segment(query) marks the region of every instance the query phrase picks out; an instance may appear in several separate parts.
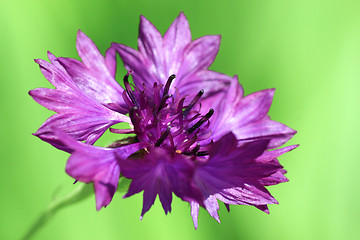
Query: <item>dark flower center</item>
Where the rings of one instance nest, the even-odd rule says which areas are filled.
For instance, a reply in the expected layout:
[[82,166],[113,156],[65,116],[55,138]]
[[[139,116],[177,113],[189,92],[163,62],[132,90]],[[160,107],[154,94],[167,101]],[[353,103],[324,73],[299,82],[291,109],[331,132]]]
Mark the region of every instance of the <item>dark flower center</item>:
[[[206,115],[201,115],[200,112],[201,105],[199,101],[204,92],[203,90],[199,91],[188,105],[184,105],[185,99],[176,88],[170,92],[171,83],[175,79],[175,75],[171,75],[168,79],[165,85],[154,83],[152,89],[146,88],[144,83],[142,86],[135,86],[129,83],[128,78],[132,71],[124,76],[124,81],[125,89],[123,93],[123,98],[129,109],[129,116],[131,120],[136,137],[138,141],[147,143],[148,150],[155,147],[161,147],[166,149],[172,154],[179,153],[196,157],[207,155],[206,146],[209,141],[203,141],[211,137],[211,131],[208,129],[209,125],[209,120],[215,111],[211,108]],[[169,93],[174,91],[174,95]]]

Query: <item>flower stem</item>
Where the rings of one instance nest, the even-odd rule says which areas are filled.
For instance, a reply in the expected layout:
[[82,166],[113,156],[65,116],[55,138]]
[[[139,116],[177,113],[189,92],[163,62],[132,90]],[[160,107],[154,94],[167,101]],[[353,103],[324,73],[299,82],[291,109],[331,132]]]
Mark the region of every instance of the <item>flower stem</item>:
[[77,185],[71,192],[64,195],[60,197],[55,197],[50,203],[45,210],[27,232],[25,236],[21,239],[26,240],[31,239],[48,221],[61,209],[74,203],[79,202],[91,195],[92,191],[92,184],[77,183]]

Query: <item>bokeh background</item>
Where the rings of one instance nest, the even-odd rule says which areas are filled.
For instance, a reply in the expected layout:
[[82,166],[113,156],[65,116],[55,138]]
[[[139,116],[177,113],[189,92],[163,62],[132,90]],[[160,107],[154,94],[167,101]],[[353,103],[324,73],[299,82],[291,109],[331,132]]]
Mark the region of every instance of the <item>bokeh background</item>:
[[[139,15],[145,15],[163,34],[180,11],[184,11],[189,21],[194,39],[207,34],[222,34],[222,44],[212,69],[231,75],[238,74],[246,94],[266,88],[277,88],[270,114],[274,120],[280,121],[297,130],[298,134],[287,144],[301,144],[298,149],[279,159],[287,170],[290,182],[268,188],[281,204],[270,206],[270,216],[252,207],[244,206],[233,206],[229,214],[222,205],[220,210],[221,224],[219,224],[202,209],[199,218],[199,229],[194,231],[188,204],[175,199],[172,213],[166,217],[158,201],[140,222],[141,194],[124,200],[119,192],[107,209],[96,212],[94,196],[61,211],[32,239],[246,239],[359,239],[360,194],[358,173],[360,168],[359,149],[360,85],[360,2],[356,0],[305,0],[301,1],[279,0],[223,0],[149,1],[145,0],[99,1],[1,0],[0,14],[1,84],[0,104],[1,154],[0,194],[0,239],[20,239],[50,201],[55,190],[60,186],[71,186],[73,180],[65,174],[64,169],[68,155],[55,149],[31,135],[52,113],[34,102],[26,93],[31,89],[50,86],[33,61],[34,57],[46,59],[46,51],[51,50],[56,56],[78,57],[75,48],[76,33],[79,28],[92,38],[103,53],[112,42],[123,43],[135,48],[137,43]],[[118,80],[125,72],[120,62],[118,68]],[[103,143],[110,141],[110,137],[105,137]]]

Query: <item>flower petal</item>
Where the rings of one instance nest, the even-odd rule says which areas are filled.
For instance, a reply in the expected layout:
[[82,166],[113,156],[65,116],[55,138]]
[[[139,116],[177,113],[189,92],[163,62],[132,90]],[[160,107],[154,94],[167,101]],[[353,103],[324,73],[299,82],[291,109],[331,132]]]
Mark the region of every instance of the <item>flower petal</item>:
[[109,74],[108,69],[106,66],[104,56],[100,53],[98,49],[92,40],[85,34],[81,31],[79,30],[77,34],[77,36],[76,47],[79,55],[82,61],[87,68],[93,70],[94,72],[101,73],[104,75],[108,75]]
[[40,59],[36,59],[35,62],[39,65],[40,69],[44,76],[51,84],[57,88],[57,89],[66,91],[67,90],[72,90],[77,88],[73,81],[70,79],[69,75],[65,72],[63,68],[59,68],[52,64],[44,60]]
[[246,124],[260,120],[266,116],[270,108],[272,101],[275,89],[267,89],[265,90],[259,91],[251,94],[245,97],[239,101],[239,105],[236,108],[237,114],[234,114],[229,124],[234,124],[242,126],[246,125]]
[[189,104],[189,101],[191,101],[191,97],[196,95],[200,90],[204,90],[204,93],[200,100],[201,100],[201,113],[205,114],[210,108],[214,109],[216,115],[218,112],[217,105],[214,105],[214,103],[221,102],[226,94],[233,78],[224,74],[208,70],[201,70],[190,76],[185,80],[180,83],[180,85],[175,85],[179,90],[180,94],[185,95],[191,96],[187,98],[185,104]]
[[269,192],[260,183],[253,181],[248,181],[239,187],[225,189],[215,196],[221,201],[228,204],[239,205],[239,204],[244,205],[250,205],[254,206],[259,205],[274,204],[278,204],[275,198],[273,198]]
[[119,54],[124,64],[125,68],[129,71],[129,70],[133,70],[133,75],[132,73],[133,80],[136,86],[140,86],[144,83],[150,90],[154,82],[158,79],[150,74],[145,65],[145,61],[142,55],[136,50],[124,45],[115,43],[112,43],[112,45],[116,50]]
[[[58,128],[81,141],[86,140],[88,144],[92,144],[112,125],[121,122],[130,122],[129,117],[113,111],[90,98],[81,91],[76,84],[72,81],[67,73],[54,65],[42,60],[35,60],[40,64],[40,68],[44,75],[57,89],[52,89],[38,88],[29,92],[35,101],[49,109],[59,113],[46,120],[35,135],[48,142],[56,147],[66,151],[66,147],[62,146],[53,132],[53,128]],[[49,58],[53,60],[53,55],[49,54]]]
[[108,70],[111,76],[115,79],[117,65],[116,56],[116,52],[115,48],[111,47],[105,52],[105,63]]
[[231,129],[238,139],[250,139],[254,140],[259,139],[270,139],[270,142],[268,148],[271,149],[279,147],[284,144],[293,137],[296,131],[292,129],[281,123],[271,120],[267,118],[262,119],[262,120],[249,124],[244,127],[237,127],[235,126]]
[[220,223],[219,214],[218,216],[219,205],[217,199],[214,195],[210,195],[207,199],[204,200],[204,204],[206,209],[212,218],[213,218]]
[[58,128],[63,131],[80,141],[86,140],[86,144],[94,144],[99,137],[105,132],[107,128],[116,123],[117,122],[110,122],[105,119],[98,119],[97,116],[103,117],[100,115],[95,115],[81,114],[65,113],[63,114],[56,114],[52,116],[45,121],[34,135],[45,141],[49,143],[60,150],[69,151],[66,147],[61,144],[62,142],[54,133],[54,129]]
[[285,153],[289,152],[293,150],[299,146],[300,145],[293,145],[289,146],[282,148],[270,151],[267,151],[265,152],[255,160],[257,161],[255,162],[264,163],[270,162],[279,157]]
[[139,35],[138,44],[139,50],[142,55],[145,59],[145,64],[150,74],[156,77],[157,82],[162,83],[166,81],[169,76],[167,76],[165,68],[166,64],[163,52],[163,40],[161,35],[154,25],[143,16],[141,16],[140,19]]
[[192,215],[193,223],[196,230],[198,227],[198,218],[199,208],[199,204],[197,202],[193,201],[190,202],[191,210],[191,217]]
[[278,122],[270,120],[267,114],[271,105],[275,89],[268,89],[256,92],[245,97],[242,97],[243,91],[240,84],[238,82],[232,81],[224,100],[219,103],[216,107],[218,111],[211,120],[211,128],[214,134],[212,136],[215,140],[220,138],[231,130],[236,135],[237,139],[245,141],[252,141],[262,139],[269,139],[270,143],[268,147],[270,149],[279,147],[292,138],[296,131]]
[[183,52],[186,46],[190,43],[192,39],[189,24],[184,14],[181,12],[171,25],[164,35],[163,44],[164,44],[163,49],[165,55],[166,63],[166,68],[167,66],[166,72],[169,76],[178,72],[183,58]]
[[206,69],[212,64],[216,56],[219,49],[221,37],[218,35],[208,35],[195,40],[187,46],[184,52],[184,59],[179,70],[177,74],[178,80],[178,85],[182,81],[184,81],[179,79],[184,79],[188,76],[196,72],[201,70]]
[[[205,162],[199,162],[196,169],[193,180],[195,185],[199,188],[206,200],[203,203],[210,215],[214,218],[219,221],[218,213],[217,212],[219,208],[217,198],[227,204],[264,205],[278,203],[264,187],[260,182],[270,180],[271,176],[281,170],[282,166],[274,159],[282,153],[291,149],[291,148],[281,151],[276,150],[269,154],[265,153],[269,140],[254,141],[238,146],[236,137],[232,133],[228,133],[217,141],[212,144],[209,150],[209,159]],[[259,158],[259,162],[255,160]]]
[[191,179],[194,166],[190,159],[183,155],[177,154],[173,157],[164,149],[160,148],[153,148],[143,156],[135,159],[127,159],[121,163],[122,174],[127,178],[132,179],[128,193],[123,197],[128,197],[139,192],[144,191],[143,198],[143,208],[141,217],[148,211],[153,204],[157,194],[158,194],[165,213],[171,212],[172,192],[179,197],[187,201],[194,200],[199,201],[199,197],[202,200],[201,196],[191,184]]
[[84,64],[79,61],[75,59],[65,58],[59,58],[57,59],[67,72],[71,78],[82,91],[91,98],[95,100],[104,105],[111,103],[115,103],[120,105],[126,107],[122,95],[123,90],[117,82],[111,77],[109,73],[106,75],[87,68]]
[[119,161],[121,161],[128,157],[129,155],[143,147],[143,144],[140,143],[123,146],[115,149],[96,147],[79,142],[72,138],[70,136],[59,130],[55,130],[56,135],[69,150],[72,154],[67,162],[66,169],[67,174],[79,181],[87,183],[93,182],[96,196],[96,206],[97,210],[107,206],[110,202],[117,188],[120,174],[120,170]]

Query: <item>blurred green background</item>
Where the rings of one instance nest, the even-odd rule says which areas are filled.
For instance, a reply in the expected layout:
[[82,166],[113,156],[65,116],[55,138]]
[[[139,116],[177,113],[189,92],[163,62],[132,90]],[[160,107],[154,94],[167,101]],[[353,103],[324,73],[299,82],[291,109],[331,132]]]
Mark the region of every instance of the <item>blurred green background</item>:
[[[358,147],[360,108],[360,1],[310,0],[296,1],[284,0],[212,1],[208,0],[164,1],[131,0],[117,1],[76,1],[72,0],[54,1],[45,0],[7,1],[2,0],[0,10],[1,82],[0,107],[1,145],[0,204],[0,239],[19,239],[36,219],[51,199],[54,191],[59,185],[71,185],[73,180],[63,172],[68,154],[59,151],[31,135],[52,113],[34,102],[26,93],[31,89],[50,86],[33,61],[34,57],[46,59],[46,51],[50,49],[56,56],[78,57],[75,48],[76,31],[80,28],[94,41],[103,53],[113,41],[136,47],[140,14],[145,15],[163,34],[180,11],[184,11],[189,21],[194,39],[209,34],[222,34],[222,44],[212,69],[231,75],[238,74],[246,94],[266,88],[277,88],[270,114],[274,120],[280,121],[297,130],[298,134],[287,144],[300,144],[300,148],[279,159],[288,171],[290,182],[268,188],[281,204],[270,206],[270,216],[252,207],[244,206],[233,206],[229,214],[222,205],[220,211],[221,225],[201,209],[199,219],[199,229],[195,231],[193,227],[188,204],[175,199],[172,214],[165,216],[158,201],[140,222],[142,196],[138,195],[124,200],[119,192],[107,208],[96,213],[94,197],[60,211],[33,239],[274,239],[359,239],[360,193],[358,173],[360,166]],[[119,80],[124,72],[121,62],[118,68]]]

